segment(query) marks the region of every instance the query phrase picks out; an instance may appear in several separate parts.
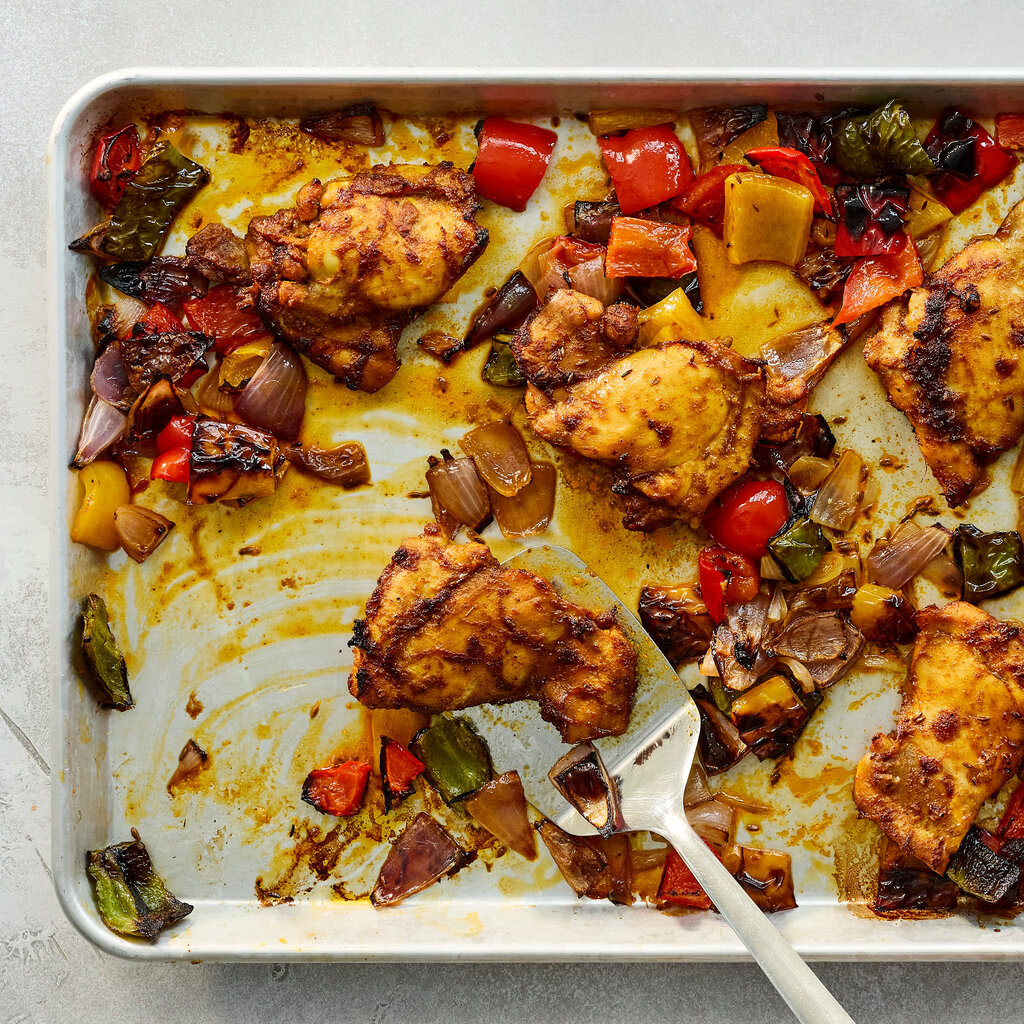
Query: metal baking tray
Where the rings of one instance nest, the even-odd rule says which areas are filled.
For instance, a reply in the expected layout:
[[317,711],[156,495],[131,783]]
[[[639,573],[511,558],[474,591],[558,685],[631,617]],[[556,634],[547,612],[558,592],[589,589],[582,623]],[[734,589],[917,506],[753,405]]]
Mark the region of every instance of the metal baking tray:
[[[817,104],[879,101],[895,94],[928,113],[956,101],[983,115],[1024,108],[1024,73],[1019,70],[932,71],[732,70],[367,70],[131,69],[97,79],[71,98],[55,122],[48,156],[51,431],[50,671],[53,693],[52,873],[59,900],[73,924],[101,950],[139,959],[510,960],[733,960],[746,952],[719,917],[710,913],[678,916],[575,899],[544,853],[533,866],[511,856],[476,865],[396,908],[378,912],[365,900],[344,900],[331,887],[359,858],[372,877],[384,850],[347,848],[323,881],[295,853],[289,827],[310,820],[296,796],[305,772],[353,722],[346,686],[349,627],[399,540],[430,518],[424,504],[406,501],[410,467],[463,433],[466,423],[445,423],[443,403],[426,393],[430,422],[389,409],[388,397],[344,394],[332,400],[336,438],[359,437],[368,448],[376,486],[370,491],[307,498],[299,513],[277,522],[261,501],[237,513],[207,508],[205,530],[177,529],[165,546],[171,558],[136,566],[68,542],[77,486],[67,467],[83,412],[91,347],[83,300],[88,261],[68,252],[66,243],[90,227],[97,214],[86,184],[88,146],[95,130],[113,119],[161,109],[279,119],[368,99],[397,114],[426,119],[449,113],[560,117],[570,159],[576,111],[615,106],[688,108],[711,103]],[[899,679],[890,674],[861,672],[833,688],[770,797],[774,809],[755,842],[792,851],[800,908],[773,919],[788,940],[808,959],[996,959],[1024,955],[1024,928],[1012,920],[961,915],[944,919],[888,921],[836,896],[864,890],[856,851],[870,842],[870,827],[855,822],[849,773],[873,732],[890,725]],[[905,420],[888,405],[855,348],[837,362],[815,394],[814,407],[840,422],[839,439],[868,456],[893,453],[906,468],[882,478],[881,517],[892,523],[915,495],[935,490]],[[174,892],[195,905],[194,913],[150,946],[109,933],[97,916],[85,870],[84,851],[125,838],[136,825]],[[614,514],[596,505],[562,508],[545,538],[572,546],[628,601],[655,572],[694,564],[692,545],[666,552],[664,541],[616,532]],[[124,716],[98,710],[71,662],[79,597],[102,586],[118,610],[138,707]],[[532,232],[551,232],[561,209],[552,198],[491,244],[493,257],[472,283],[502,280]],[[202,734],[216,769],[206,790],[171,799],[163,788],[180,748],[190,735]],[[995,468],[995,483],[971,506],[970,519],[988,530],[1014,528],[1015,510],[1005,496],[1011,452]],[[416,364],[414,327],[403,341],[404,365],[390,389],[422,387],[439,371]],[[254,879],[289,872],[295,902],[265,908],[256,898]],[[258,560],[235,559],[229,571],[202,572],[203,557],[227,565],[226,548],[245,538],[263,550]],[[728,784],[751,794],[766,793],[766,768],[743,763]],[[436,315],[457,323],[474,304],[469,285]],[[992,602],[992,613],[1024,617],[1024,597]],[[989,230],[1001,214],[994,208],[966,231]],[[192,693],[206,709],[194,722],[184,709]],[[1005,203],[1024,190],[1018,176]],[[444,371],[458,390],[459,371]]]

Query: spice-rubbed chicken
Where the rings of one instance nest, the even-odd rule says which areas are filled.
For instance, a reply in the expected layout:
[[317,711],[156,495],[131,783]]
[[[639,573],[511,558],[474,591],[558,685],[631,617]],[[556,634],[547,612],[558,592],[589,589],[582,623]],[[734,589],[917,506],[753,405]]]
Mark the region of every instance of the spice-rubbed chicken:
[[650,530],[676,519],[694,520],[731,481],[746,471],[762,426],[764,383],[761,367],[718,342],[681,340],[638,350],[636,312],[620,303],[606,309],[598,299],[562,288],[517,332],[512,341],[513,352],[529,383],[525,402],[534,430],[544,439],[613,468],[616,478],[613,489],[624,498],[627,529]]
[[349,687],[353,695],[369,708],[406,708],[430,714],[488,703],[500,704],[529,699],[539,701],[542,717],[555,725],[567,743],[624,733],[629,723],[636,683],[637,653],[613,613],[594,613],[563,599],[544,579],[523,570],[502,568],[484,543],[450,544],[428,527],[423,536],[405,540],[382,575],[367,605],[365,620],[357,620],[350,643],[355,652]]
[[983,803],[1017,771],[1024,755],[1024,642],[1020,625],[999,621],[972,605],[956,601],[941,608],[931,607],[917,613],[921,631],[916,642],[895,732],[873,736],[869,752],[857,765],[853,797],[862,815],[872,819],[901,849],[941,874],[966,834]]
[[881,380],[893,405],[910,418],[923,454],[951,507],[961,505],[989,483],[984,467],[1020,439],[1024,427],[1024,201],[1012,209],[995,235],[974,240],[905,298],[888,306],[877,333],[865,343],[865,359]]
[[397,345],[402,330],[455,283],[487,246],[487,231],[474,222],[477,200],[472,177],[446,163],[438,166],[378,166],[352,177],[321,184],[316,179],[299,190],[295,207],[252,219],[244,242],[252,275],[259,290],[257,309],[262,317],[309,359],[329,370],[351,388],[372,392],[388,383],[398,369]]

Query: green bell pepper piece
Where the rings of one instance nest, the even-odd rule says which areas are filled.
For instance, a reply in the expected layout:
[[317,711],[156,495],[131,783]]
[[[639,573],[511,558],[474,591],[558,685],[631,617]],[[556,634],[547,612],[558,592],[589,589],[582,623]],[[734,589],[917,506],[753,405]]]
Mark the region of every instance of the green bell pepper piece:
[[412,753],[426,765],[425,775],[448,805],[472,793],[492,779],[491,761],[487,746],[465,718],[457,718],[446,714],[441,716],[414,738],[411,748]]
[[526,379],[512,351],[508,335],[496,335],[491,342],[491,351],[481,373],[483,381],[493,385],[503,387],[519,387],[526,383]]
[[901,172],[909,174],[927,174],[935,171],[935,166],[918,138],[908,113],[901,103],[894,99],[867,114],[847,118],[840,122],[834,141],[837,162],[844,171],[857,175],[876,176],[891,172]]
[[986,533],[969,524],[963,524],[955,531],[953,537],[954,558],[963,576],[963,599],[975,603],[1010,591],[1024,584],[1024,542],[1016,531]]
[[794,520],[788,524],[767,543],[771,553],[791,582],[800,582],[812,575],[826,553],[832,549],[831,543],[824,535],[819,525],[806,518]]
[[124,711],[134,706],[134,701],[130,692],[125,661],[110,630],[105,602],[98,595],[92,594],[85,598],[83,605],[81,649],[90,676],[102,694],[101,706]]

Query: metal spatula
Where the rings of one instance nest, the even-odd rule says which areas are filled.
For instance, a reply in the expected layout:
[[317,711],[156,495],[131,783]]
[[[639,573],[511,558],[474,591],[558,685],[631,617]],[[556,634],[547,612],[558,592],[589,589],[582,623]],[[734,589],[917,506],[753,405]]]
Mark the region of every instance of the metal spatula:
[[[805,1024],[836,1024],[853,1021],[687,822],[684,812],[684,790],[696,750],[700,726],[698,710],[676,673],[631,613],[575,554],[553,544],[524,549],[502,564],[530,571],[552,582],[567,599],[593,610],[614,608],[638,651],[638,691],[629,729],[623,736],[594,743],[619,789],[622,831],[652,831],[669,840],[798,1019]],[[498,708],[487,706],[464,711],[487,739],[495,765],[502,771],[518,768],[529,802],[569,833],[592,836],[596,830],[568,804],[546,777],[549,770],[568,749],[555,729],[542,721],[531,705],[517,704]]]

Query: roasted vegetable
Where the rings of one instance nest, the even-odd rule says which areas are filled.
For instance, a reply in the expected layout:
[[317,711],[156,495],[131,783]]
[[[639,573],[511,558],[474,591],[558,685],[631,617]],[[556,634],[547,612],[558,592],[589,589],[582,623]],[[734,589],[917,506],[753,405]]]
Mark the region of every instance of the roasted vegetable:
[[698,557],[698,570],[701,596],[713,622],[718,624],[726,620],[726,604],[740,604],[752,600],[758,592],[760,581],[758,569],[750,559],[721,547],[703,548]]
[[334,448],[324,449],[317,446],[292,442],[282,447],[282,454],[302,471],[325,481],[347,489],[371,483],[371,474],[366,452],[361,442],[352,441],[343,443]]
[[950,912],[956,909],[959,889],[953,881],[928,869],[923,863],[902,853],[897,844],[883,836],[879,859],[879,870],[877,890],[874,906],[875,911],[883,913],[913,911]]
[[92,593],[84,599],[81,644],[82,654],[90,675],[101,694],[101,706],[123,711],[130,709],[135,704],[130,692],[125,660],[110,629],[106,606],[102,598]]
[[858,258],[862,256],[890,254],[899,247],[911,191],[905,186],[887,183],[854,185],[842,184],[836,186],[835,194],[838,210],[838,226],[834,247],[835,256],[842,258]]
[[384,135],[382,119],[375,106],[363,103],[351,105],[340,110],[308,115],[302,118],[299,123],[300,130],[319,139],[330,142],[347,142],[374,147],[384,145]]
[[537,826],[537,830],[565,880],[579,897],[594,899],[608,898],[620,903],[631,903],[629,858],[630,852],[628,837],[620,833],[608,839],[597,837],[581,837],[570,835],[545,818]]
[[388,813],[403,800],[414,792],[414,780],[424,771],[425,765],[399,743],[385,736],[381,738],[379,768],[383,791],[385,812]]
[[803,257],[808,241],[815,203],[814,194],[805,186],[774,176],[751,172],[739,172],[726,179],[723,237],[728,249],[728,258],[731,264],[741,264],[756,260],[776,261],[794,267]]
[[414,738],[411,751],[426,766],[425,773],[428,780],[438,791],[446,803],[450,804],[473,793],[492,778],[491,760],[486,744],[475,732],[467,719],[446,714],[437,717],[429,727],[423,730]]
[[997,903],[1018,887],[1022,871],[1016,864],[994,852],[984,840],[982,831],[976,826],[972,826],[961,843],[959,848],[950,859],[946,875],[968,894],[988,903]]
[[669,124],[677,119],[675,112],[669,109],[648,108],[644,109],[592,109],[587,119],[591,131],[599,137],[617,132],[646,127]]
[[481,372],[482,379],[487,383],[501,387],[522,387],[526,382],[526,378],[519,366],[512,351],[508,336],[498,336],[492,337],[490,354]]
[[826,553],[832,549],[831,543],[824,535],[820,526],[805,518],[796,518],[781,531],[767,544],[769,551],[790,581],[800,582],[811,576]]
[[678,195],[694,177],[687,154],[675,131],[665,123],[629,129],[624,134],[598,138],[598,142],[622,213],[631,214],[649,208]]
[[854,598],[849,618],[869,641],[885,646],[895,644],[910,643],[918,631],[915,619],[915,610],[900,592],[875,584],[865,584],[858,589]]
[[114,522],[121,546],[129,556],[138,563],[142,563],[167,537],[174,523],[154,510],[135,504],[127,504],[118,507],[114,513]]
[[130,502],[131,496],[127,478],[121,466],[110,461],[94,461],[79,471],[78,477],[84,488],[83,498],[71,526],[70,535],[72,540],[108,551],[115,551],[120,544],[114,521],[114,514],[117,508]]
[[517,772],[513,771],[504,774],[482,786],[477,792],[466,800],[465,809],[482,825],[504,844],[530,861],[536,860],[537,854],[535,833],[528,819],[526,801],[521,780]]
[[545,173],[558,137],[555,132],[535,125],[508,120],[500,117],[489,117],[480,124],[477,134],[479,145],[477,157],[471,169],[479,195],[516,211],[523,211]]
[[953,548],[955,561],[963,576],[963,598],[974,603],[1014,590],[1024,582],[1024,546],[1020,534],[1014,531],[986,533],[969,524],[963,524],[953,533]]
[[87,869],[94,886],[97,905],[101,917],[108,928],[121,934],[139,937],[151,942],[155,941],[161,931],[189,915],[194,907],[180,901],[169,891],[163,878],[155,869],[137,830],[132,828],[133,840],[87,852]]
[[486,304],[474,314],[466,333],[462,347],[469,348],[486,339],[502,333],[506,334],[516,330],[537,305],[538,297],[533,287],[521,271],[516,270]]
[[579,744],[560,758],[548,773],[549,780],[564,798],[603,836],[607,838],[624,825],[619,806],[618,788],[609,776],[599,752],[591,742]]
[[130,180],[141,164],[141,148],[137,127],[130,123],[98,140],[94,152],[89,178],[91,192],[106,210],[113,210],[116,206]]
[[673,281],[674,288],[669,294],[654,304],[647,307],[638,314],[638,319],[640,339],[646,344],[653,344],[662,332],[670,329],[676,332],[676,340],[681,337],[691,341],[713,340],[715,336],[714,325],[700,316],[689,299],[684,288]]
[[890,172],[901,172],[909,174],[927,174],[936,169],[917,136],[909,115],[901,103],[894,99],[869,113],[848,117],[841,121],[835,135],[833,149],[837,162],[843,170],[851,174],[874,177]]
[[835,184],[841,175],[834,158],[835,154],[834,139],[835,133],[842,120],[856,112],[848,110],[836,113],[816,114],[801,112],[776,111],[776,119],[780,142],[784,146],[795,148],[807,155],[824,183]]
[[622,213],[617,201],[611,200],[598,202],[578,201],[574,204],[573,213],[572,236],[584,242],[606,246],[608,242],[613,217]]
[[266,359],[272,344],[272,339],[269,335],[244,342],[224,356],[220,366],[219,377],[219,386],[223,391],[238,392],[243,390]]
[[709,775],[723,772],[741,760],[749,751],[728,715],[718,708],[712,696],[702,684],[690,691],[701,717],[701,728],[698,745],[701,762]]
[[679,585],[666,587],[644,586],[640,592],[638,612],[642,625],[672,665],[677,668],[688,660],[702,657],[708,647],[713,631],[713,623],[702,600],[693,586]]
[[[784,676],[776,674],[734,698],[731,715],[741,739],[760,760],[779,758],[791,748],[809,719],[812,711],[822,699],[815,691],[803,700],[798,696]],[[809,698],[815,699],[811,707]]]
[[199,272],[187,266],[180,257],[158,257],[145,261],[128,261],[103,265],[97,270],[100,279],[127,295],[138,298],[146,302],[176,306],[185,301],[199,298],[207,293],[207,281]]
[[[706,910],[712,908],[712,902],[677,852],[670,848],[666,857],[664,869],[657,893],[658,906],[677,906],[689,909]],[[721,856],[710,846],[717,856]]]
[[209,420],[199,420],[194,431],[191,451],[188,500],[191,505],[216,501],[237,506],[273,493],[288,464],[275,439],[268,434],[250,427]]
[[690,226],[659,222],[633,217],[617,216],[613,218],[605,260],[605,277],[610,278],[641,277],[677,279],[696,270],[696,262],[689,245],[692,232]]
[[790,515],[784,486],[776,480],[748,480],[731,486],[721,493],[704,513],[703,525],[719,545],[752,559],[760,559],[766,555],[768,541],[785,525]]
[[[708,107],[693,109],[688,116],[696,138],[702,171],[710,164],[718,161],[728,147],[752,129],[769,120],[769,110],[764,104],[715,108]],[[752,144],[768,144],[768,140]]]
[[914,241],[904,233],[898,236],[900,245],[890,254],[863,257],[854,264],[844,286],[842,307],[832,322],[834,326],[850,324],[912,288],[919,286],[923,281],[923,267]]
[[103,253],[118,260],[145,261],[155,254],[177,213],[209,178],[209,173],[169,144],[164,144],[153,153],[132,177],[119,200],[105,232],[101,246]]
[[793,909],[797,906],[794,895],[791,861],[789,854],[760,850],[738,845],[733,845],[725,848],[721,855],[722,862],[740,883],[757,906],[765,912],[772,912]]
[[167,791],[173,794],[174,790],[184,782],[198,774],[208,762],[210,756],[193,738],[189,738],[179,755],[178,763],[167,784]]
[[446,875],[453,875],[471,859],[446,830],[428,814],[420,812],[394,843],[382,867],[370,898],[373,905],[379,907],[392,905],[411,895],[420,892]]
[[303,785],[301,799],[322,813],[341,817],[351,815],[361,808],[371,768],[369,763],[349,760],[342,763],[314,770],[307,775]]

